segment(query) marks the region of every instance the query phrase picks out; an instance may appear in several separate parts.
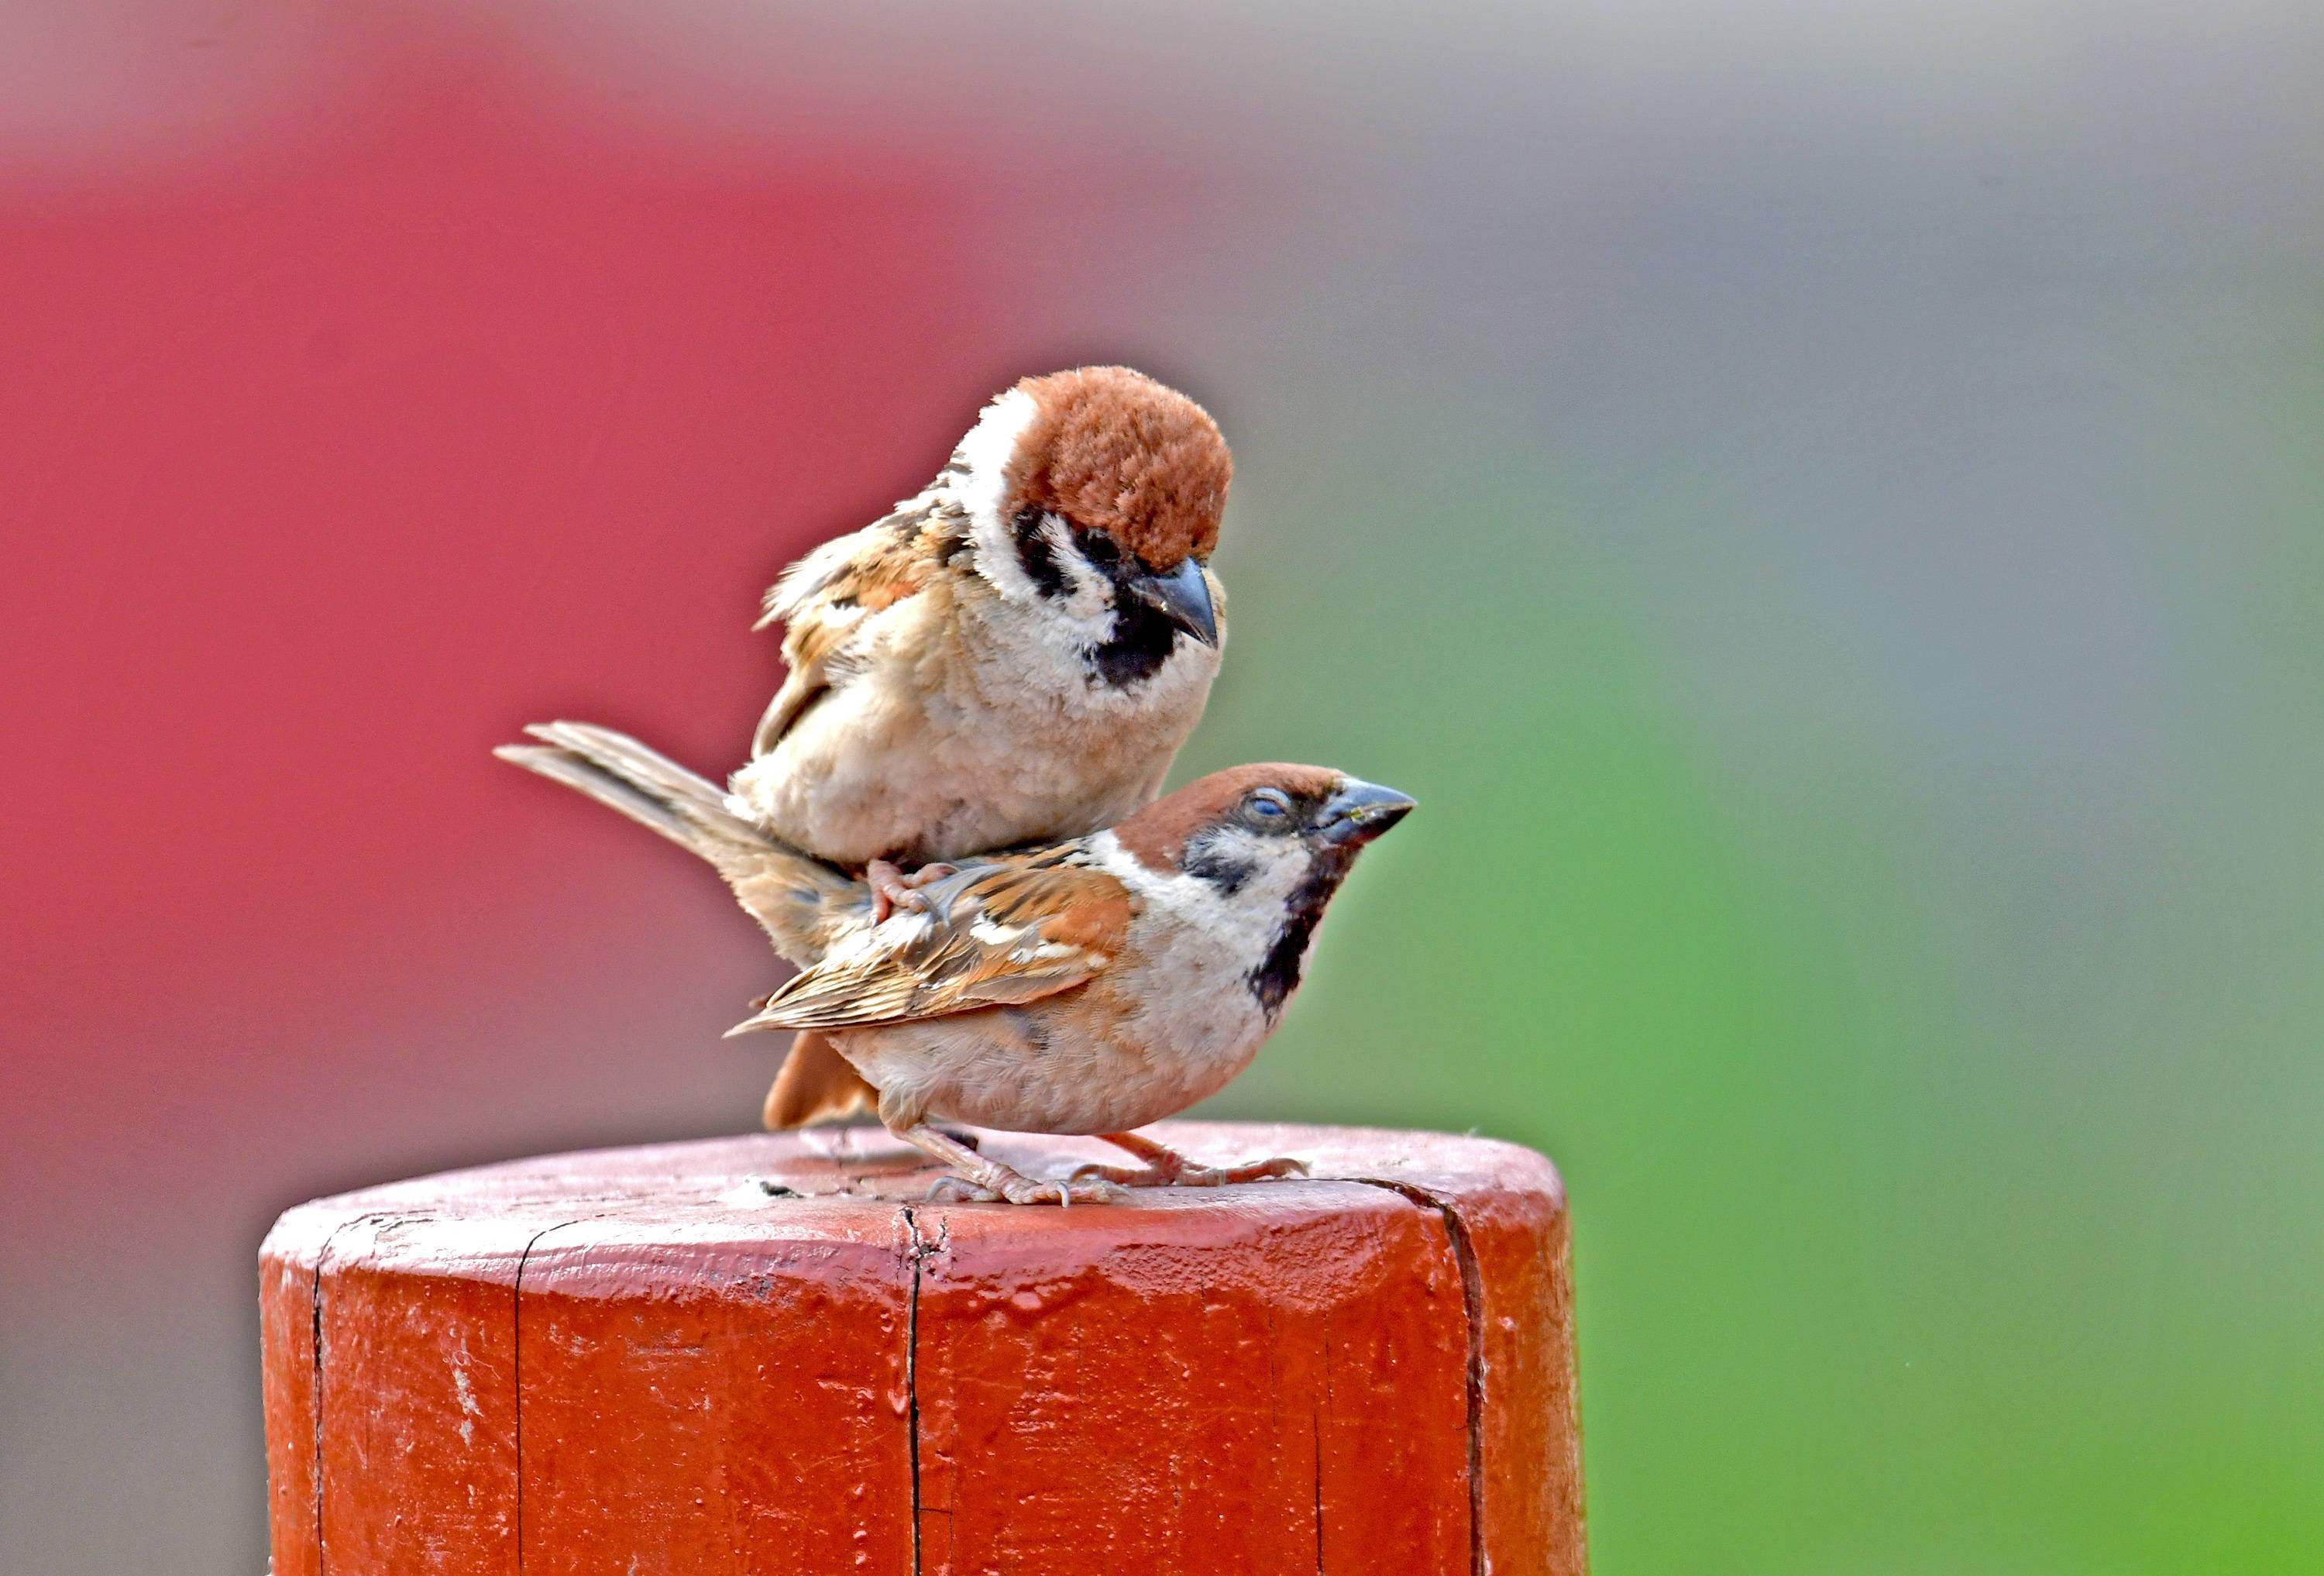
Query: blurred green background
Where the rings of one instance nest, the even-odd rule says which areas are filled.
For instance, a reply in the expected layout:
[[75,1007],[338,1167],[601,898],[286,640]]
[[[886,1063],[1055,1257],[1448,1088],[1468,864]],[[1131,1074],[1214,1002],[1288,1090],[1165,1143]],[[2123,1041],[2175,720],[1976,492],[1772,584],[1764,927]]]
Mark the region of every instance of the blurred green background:
[[26,279],[5,311],[28,571],[5,624],[26,768],[5,1085],[19,1140],[0,1173],[0,1538],[11,1569],[251,1571],[263,1556],[249,1265],[272,1213],[318,1192],[512,1153],[748,1129],[770,1065],[717,1036],[770,980],[763,946],[686,858],[492,764],[485,749],[550,714],[627,726],[709,770],[733,766],[777,672],[753,598],[784,559],[918,487],[982,400],[1025,371],[1125,359],[1203,399],[1234,443],[1229,664],[1179,778],[1249,758],[1326,761],[1415,793],[1422,809],[1356,873],[1282,1033],[1208,1114],[1479,1129],[1551,1154],[1573,1198],[1592,1559],[1602,1576],[2180,1576],[2324,1569],[2324,12],[2289,4],[993,6],[409,3],[339,14],[300,5],[30,7],[0,62],[0,227]]
[[2116,313],[2114,354],[1962,330],[1996,300],[1932,308],[1878,281],[1919,341],[1897,365],[1838,335],[1808,335],[1826,389],[1734,396],[1637,470],[1609,479],[1585,436],[1503,410],[1369,433],[1353,415],[1332,462],[1289,480],[1240,481],[1239,529],[1222,555],[1238,602],[1233,658],[1186,768],[1274,754],[1339,761],[1415,793],[1423,811],[1367,860],[1287,1026],[1216,1112],[1483,1130],[1556,1157],[1574,1194],[1593,1560],[1601,1571],[2294,1571],[2324,1557],[2324,1075],[2319,1075],[2319,527],[2324,527],[2317,290],[2293,269],[2241,306],[2232,346],[2183,300],[2085,283],[2071,309]]
[[1733,677],[1688,672],[1652,592],[1577,523],[1588,508],[1540,457],[1508,449],[1379,496],[1356,470],[1328,496],[1265,501],[1266,524],[1229,550],[1237,597],[1297,611],[1246,635],[1190,764],[1202,769],[1268,752],[1348,762],[1417,795],[1424,814],[1368,861],[1288,1025],[1217,1112],[1474,1129],[1537,1146],[1558,1159],[1574,1193],[1593,1552],[1600,1571],[2144,1571],[2305,1570],[2324,1548],[2324,1261],[2319,1258],[2318,857],[2312,675],[2273,672],[2259,627],[2210,631],[2250,680],[2227,739],[2197,714],[2169,788],[2108,815],[2016,758],[1960,771],[1871,708],[1832,705],[1831,630],[1765,629],[1766,693],[1720,703]]

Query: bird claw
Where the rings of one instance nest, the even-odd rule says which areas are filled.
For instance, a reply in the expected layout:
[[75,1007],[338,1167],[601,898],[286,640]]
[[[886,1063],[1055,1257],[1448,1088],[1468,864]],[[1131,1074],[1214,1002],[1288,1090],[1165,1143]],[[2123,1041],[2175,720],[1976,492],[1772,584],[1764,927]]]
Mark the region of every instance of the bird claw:
[[908,912],[927,912],[930,903],[919,888],[958,873],[956,866],[942,863],[925,864],[908,875],[890,861],[873,860],[866,867],[864,879],[872,897],[872,922],[877,926],[899,909]]
[[1306,1162],[1291,1157],[1276,1157],[1243,1166],[1228,1168],[1229,1181],[1253,1181],[1274,1179],[1307,1178],[1312,1170]]
[[1076,1167],[1071,1175],[1074,1179],[1098,1178],[1130,1188],[1170,1186],[1207,1187],[1309,1175],[1307,1164],[1293,1157],[1278,1157],[1244,1166],[1226,1167],[1164,1165],[1148,1167],[1111,1166],[1092,1163]]
[[1037,1179],[1012,1173],[990,1187],[951,1175],[938,1179],[927,1194],[931,1202],[973,1203],[1004,1203],[1015,1204],[1055,1203],[1062,1207],[1076,1203],[1113,1203],[1126,1201],[1127,1190],[1108,1180],[1083,1178],[1079,1174],[1062,1181]]

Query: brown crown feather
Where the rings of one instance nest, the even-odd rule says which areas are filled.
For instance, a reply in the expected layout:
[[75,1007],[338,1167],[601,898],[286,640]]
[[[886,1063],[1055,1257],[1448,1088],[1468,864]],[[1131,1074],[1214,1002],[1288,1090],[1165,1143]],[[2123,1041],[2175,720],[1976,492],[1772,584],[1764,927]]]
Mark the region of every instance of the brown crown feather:
[[1105,531],[1153,569],[1173,571],[1189,556],[1206,560],[1215,546],[1232,471],[1231,455],[1212,417],[1184,395],[1126,366],[1102,366],[1072,370],[1019,382],[1038,407],[1010,464],[1005,519],[1030,507],[1056,512],[1084,527]]
[[1176,869],[1190,837],[1218,824],[1254,788],[1271,786],[1296,797],[1326,798],[1339,788],[1343,775],[1333,770],[1298,764],[1268,762],[1246,764],[1210,774],[1140,809],[1112,828],[1119,843],[1143,865],[1159,872]]

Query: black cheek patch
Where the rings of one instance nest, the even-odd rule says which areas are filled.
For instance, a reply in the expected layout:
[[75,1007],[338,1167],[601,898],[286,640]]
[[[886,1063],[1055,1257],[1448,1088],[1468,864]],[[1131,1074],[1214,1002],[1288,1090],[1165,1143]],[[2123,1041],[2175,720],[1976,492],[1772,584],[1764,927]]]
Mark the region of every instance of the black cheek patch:
[[1041,596],[1052,599],[1062,597],[1067,590],[1066,576],[1057,559],[1050,536],[1043,529],[1045,515],[1041,511],[1029,509],[1019,512],[1011,521],[1018,560]]
[[1182,871],[1212,884],[1222,896],[1233,896],[1256,873],[1257,866],[1253,860],[1236,856],[1215,842],[1205,842],[1189,848],[1181,862]]

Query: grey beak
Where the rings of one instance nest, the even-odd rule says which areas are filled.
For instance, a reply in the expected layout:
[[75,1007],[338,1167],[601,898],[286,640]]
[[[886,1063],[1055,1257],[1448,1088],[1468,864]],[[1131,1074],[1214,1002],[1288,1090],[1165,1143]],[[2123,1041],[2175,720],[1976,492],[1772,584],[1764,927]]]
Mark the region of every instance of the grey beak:
[[1126,580],[1125,588],[1158,611],[1173,623],[1204,643],[1216,648],[1218,641],[1214,611],[1201,564],[1189,557],[1172,574],[1137,574]]
[[1330,843],[1359,846],[1365,845],[1388,830],[1416,806],[1414,799],[1394,789],[1351,778],[1343,779],[1341,788],[1319,809],[1314,830]]

